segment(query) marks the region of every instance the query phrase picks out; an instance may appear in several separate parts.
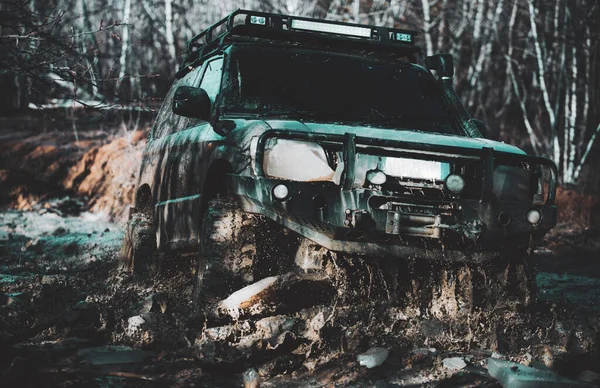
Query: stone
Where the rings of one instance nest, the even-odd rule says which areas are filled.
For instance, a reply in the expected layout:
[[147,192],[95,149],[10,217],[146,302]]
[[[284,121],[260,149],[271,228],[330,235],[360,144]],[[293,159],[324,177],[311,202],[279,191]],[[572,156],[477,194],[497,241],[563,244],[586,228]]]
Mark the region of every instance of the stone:
[[[281,310],[298,310],[331,300],[336,293],[329,279],[323,278],[315,274],[298,274],[291,272],[283,275],[268,277],[247,286],[235,292],[225,299],[219,302],[213,314],[218,317],[228,316],[237,320],[242,316],[253,316],[275,314]],[[302,298],[297,297],[302,294]]]
[[553,388],[576,388],[591,387],[588,384],[561,376],[549,370],[543,370],[525,366],[517,363],[493,358],[487,358],[488,373],[495,378],[505,388],[540,388],[544,387]]
[[460,370],[461,369],[465,368],[467,365],[463,358],[459,357],[452,357],[450,358],[445,358],[442,362],[443,366],[448,369]]
[[153,353],[146,351],[123,346],[106,346],[102,347],[82,349],[76,353],[86,363],[97,366],[104,365],[140,363],[153,354]]
[[128,318],[127,327],[125,332],[128,337],[136,342],[138,346],[147,346],[155,341],[156,332],[155,329],[157,322],[156,316],[150,313],[138,315]]
[[597,385],[600,385],[600,373],[597,373],[593,371],[588,370],[584,370],[578,376],[579,380],[589,383]]
[[243,373],[243,380],[244,388],[259,388],[260,384],[260,378],[258,373],[254,368],[250,368]]
[[62,227],[59,227],[53,231],[52,236],[58,237],[63,236],[64,236],[70,232],[66,229]]
[[29,251],[37,253],[41,253],[43,250],[43,246],[44,244],[42,240],[41,241],[39,237],[36,238],[31,240],[29,240],[21,247],[21,251],[24,252]]
[[364,353],[358,355],[357,360],[361,366],[364,366],[370,369],[382,365],[387,358],[389,354],[389,350],[385,348],[379,347],[372,347]]

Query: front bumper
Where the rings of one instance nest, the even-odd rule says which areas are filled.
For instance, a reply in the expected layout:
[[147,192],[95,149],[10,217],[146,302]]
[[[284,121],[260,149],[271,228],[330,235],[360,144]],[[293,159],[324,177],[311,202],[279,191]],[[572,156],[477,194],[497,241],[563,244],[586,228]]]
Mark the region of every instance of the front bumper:
[[[327,182],[295,182],[257,177],[229,175],[229,187],[231,192],[238,196],[245,211],[263,215],[330,250],[351,253],[463,261],[483,261],[506,249],[526,247],[534,241],[539,239],[556,224],[556,206],[533,206],[526,203],[488,203],[475,200],[462,200],[457,202],[452,215],[427,215],[418,213],[435,207],[441,203],[412,202],[402,201],[405,206],[393,211],[369,208],[374,198],[381,198],[380,192],[364,189],[341,191],[337,185]],[[286,201],[279,201],[272,195],[272,188],[279,184],[286,184],[290,193]],[[535,225],[531,225],[526,218],[527,213],[532,207],[541,212],[541,220]],[[511,220],[506,224],[507,216]]]
[[[543,237],[556,223],[556,208],[553,204],[556,187],[556,167],[553,162],[545,158],[496,152],[491,149],[469,149],[357,137],[349,134],[337,135],[283,131],[267,131],[259,138],[255,158],[255,176],[247,176],[231,174],[228,179],[229,191],[239,197],[245,210],[263,215],[331,250],[352,253],[401,256],[460,261],[476,261],[485,260],[505,250],[522,248]],[[396,192],[379,188],[356,187],[354,173],[357,145],[370,152],[408,157],[430,158],[434,160],[455,160],[468,159],[481,165],[482,176],[478,198],[449,197],[442,199],[407,197]],[[272,137],[323,142],[338,142],[345,162],[345,168],[340,185],[330,182],[302,182],[269,178],[265,176],[262,166],[266,141]],[[493,195],[494,169],[497,164],[539,164],[550,168],[552,175],[548,182],[546,202],[542,204],[523,201],[502,201]],[[273,195],[274,187],[282,183],[287,187],[289,194],[283,201]],[[540,213],[540,220],[533,225],[527,219],[527,213],[534,209]]]

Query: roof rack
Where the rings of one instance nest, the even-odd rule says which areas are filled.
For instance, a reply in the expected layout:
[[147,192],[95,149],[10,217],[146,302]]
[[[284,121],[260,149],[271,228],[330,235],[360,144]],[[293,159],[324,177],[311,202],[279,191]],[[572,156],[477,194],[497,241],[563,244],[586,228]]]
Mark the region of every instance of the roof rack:
[[306,41],[348,44],[371,49],[375,48],[400,52],[408,55],[420,52],[420,48],[414,44],[415,37],[420,35],[420,31],[381,27],[293,16],[238,9],[212,26],[190,39],[187,44],[187,55],[178,75],[210,53],[221,48],[228,37],[237,36],[295,41]]

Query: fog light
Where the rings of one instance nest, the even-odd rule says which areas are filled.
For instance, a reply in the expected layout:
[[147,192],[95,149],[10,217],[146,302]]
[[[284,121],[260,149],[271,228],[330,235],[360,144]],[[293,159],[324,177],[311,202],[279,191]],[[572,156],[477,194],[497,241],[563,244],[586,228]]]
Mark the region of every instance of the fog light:
[[376,170],[370,170],[369,172],[368,170],[366,177],[369,182],[375,185],[381,185],[385,183],[387,179],[387,177],[382,171]]
[[534,225],[538,224],[541,219],[541,214],[539,210],[535,209],[531,209],[527,214],[527,220],[530,224]]
[[288,197],[289,193],[289,189],[283,184],[278,184],[273,188],[272,192],[275,198],[279,200],[284,200]]
[[500,213],[498,217],[498,221],[501,226],[505,227],[509,225],[511,221],[511,216],[507,213],[504,212]]
[[454,194],[458,194],[462,192],[465,186],[465,182],[463,178],[459,175],[455,174],[450,174],[452,175],[448,175],[445,181],[445,186],[447,190]]

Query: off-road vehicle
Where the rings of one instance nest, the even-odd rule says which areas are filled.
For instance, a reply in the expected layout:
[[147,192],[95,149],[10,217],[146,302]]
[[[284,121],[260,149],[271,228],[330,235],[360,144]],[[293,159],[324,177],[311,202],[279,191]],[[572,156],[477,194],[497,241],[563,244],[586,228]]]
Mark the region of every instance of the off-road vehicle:
[[286,251],[302,266],[302,255],[326,252],[396,260],[431,260],[443,267],[458,262],[512,262],[555,225],[556,166],[551,160],[526,154],[519,148],[483,137],[484,124],[470,117],[452,89],[453,64],[451,55],[440,54],[424,58],[415,42],[419,31],[355,24],[238,10],[189,41],[187,56],[158,114],[143,155],[135,199],[123,247],[124,267],[141,272],[155,250],[199,249],[199,293],[226,294],[265,275],[287,270]]

